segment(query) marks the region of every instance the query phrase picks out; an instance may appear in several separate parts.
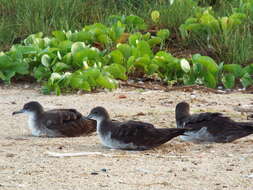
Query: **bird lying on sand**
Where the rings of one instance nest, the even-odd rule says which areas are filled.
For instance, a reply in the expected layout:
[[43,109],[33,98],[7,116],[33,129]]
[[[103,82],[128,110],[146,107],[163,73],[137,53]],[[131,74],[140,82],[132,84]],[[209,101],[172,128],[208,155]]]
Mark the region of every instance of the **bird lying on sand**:
[[244,137],[253,133],[253,122],[238,122],[234,121],[228,117],[223,115],[224,114],[218,112],[214,113],[209,112],[197,114],[190,115],[190,108],[189,104],[185,102],[182,102],[176,105],[175,113],[177,128],[190,128],[191,131],[186,132],[184,136],[180,136],[182,140],[186,141],[201,142],[211,142],[224,143],[231,142],[237,139]]
[[94,107],[91,111],[87,118],[93,119],[97,121],[97,132],[100,138],[102,144],[107,147],[115,149],[138,150],[144,150],[159,146],[160,145],[165,143],[175,137],[183,134],[188,129],[166,128],[155,128],[152,124],[139,121],[132,121],[132,120],[124,122],[114,121],[111,120],[109,115],[105,108],[101,107]]
[[85,135],[96,131],[96,121],[88,119],[82,116],[83,115],[74,109],[56,109],[45,111],[40,103],[35,101],[33,101],[25,104],[21,110],[12,113],[13,115],[17,114],[22,113],[28,114],[28,126],[31,130],[33,136],[38,136],[59,137],[72,137]]

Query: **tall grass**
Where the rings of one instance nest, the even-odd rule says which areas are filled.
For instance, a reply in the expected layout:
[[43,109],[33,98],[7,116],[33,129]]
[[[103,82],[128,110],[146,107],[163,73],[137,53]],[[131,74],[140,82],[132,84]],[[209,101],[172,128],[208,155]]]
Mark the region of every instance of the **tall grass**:
[[115,14],[126,14],[124,15],[135,14],[147,19],[150,13],[156,6],[160,0],[0,0],[0,50],[7,44],[11,44],[19,41],[30,34],[42,31],[43,33],[48,34],[53,30],[79,30],[86,24],[90,24],[96,22],[100,22],[104,23],[110,15]]
[[175,0],[171,5],[170,2],[171,1],[162,1],[162,3],[157,6],[159,11],[161,14],[160,24],[165,27],[177,32],[180,25],[184,23],[186,19],[193,15],[194,13],[195,8],[197,8],[197,1],[191,0],[178,0],[180,1]]
[[[174,3],[170,0],[0,0],[0,50],[6,50],[14,43],[18,43],[27,36],[33,33],[42,32],[47,35],[54,30],[80,30],[84,25],[96,22],[106,23],[109,16],[113,14],[120,15],[127,15],[134,14],[139,16],[151,23],[150,14],[154,9],[160,11],[160,20],[157,24],[164,28],[168,28],[180,39],[178,30],[180,25],[184,23],[186,19],[194,15],[196,10],[202,7],[212,6],[216,17],[229,15],[235,7],[239,7],[241,1],[237,0],[174,0]],[[252,21],[249,25],[245,25],[227,39],[220,35],[210,39],[202,39],[201,36],[193,36],[187,44],[198,46],[197,49],[211,49],[218,58],[226,63],[245,63],[252,58],[252,46],[253,42]]]

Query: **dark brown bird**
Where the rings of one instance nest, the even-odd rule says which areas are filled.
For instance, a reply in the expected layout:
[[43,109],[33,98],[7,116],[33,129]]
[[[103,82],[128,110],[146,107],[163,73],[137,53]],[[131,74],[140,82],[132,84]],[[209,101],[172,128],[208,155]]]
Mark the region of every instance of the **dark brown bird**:
[[177,104],[175,112],[176,122],[178,128],[188,128],[192,130],[186,132],[184,136],[181,136],[181,139],[186,141],[201,142],[211,142],[224,143],[231,142],[237,139],[244,137],[253,133],[253,122],[238,122],[234,121],[228,117],[223,115],[224,114],[216,112],[214,113],[209,112],[203,113],[190,115],[190,108],[189,104],[185,102],[180,102],[182,103]]
[[165,143],[175,137],[183,134],[188,129],[166,128],[156,128],[151,124],[138,121],[130,121],[132,120],[126,122],[112,121],[108,113],[105,108],[101,107],[97,107],[92,109],[90,113],[87,117],[93,119],[97,121],[97,132],[100,138],[102,144],[107,147],[115,149],[140,150],[144,150],[159,146],[160,145]]
[[33,136],[38,136],[59,137],[73,137],[85,135],[96,131],[96,121],[83,117],[81,113],[74,109],[56,109],[45,111],[40,103],[33,101],[25,104],[20,111],[13,112],[13,115],[21,113],[25,113],[28,114],[28,126],[31,130]]

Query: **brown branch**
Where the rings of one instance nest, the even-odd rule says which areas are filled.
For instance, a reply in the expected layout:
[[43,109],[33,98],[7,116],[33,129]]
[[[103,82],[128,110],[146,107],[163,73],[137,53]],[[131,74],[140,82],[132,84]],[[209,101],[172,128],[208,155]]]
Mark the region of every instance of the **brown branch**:
[[162,90],[166,92],[175,91],[186,91],[201,90],[207,92],[209,92],[219,94],[227,94],[231,92],[223,91],[206,87],[197,85],[181,86],[174,87],[170,87],[156,86],[157,87],[149,86],[145,85],[131,84],[127,82],[121,82],[121,85],[124,86],[132,87],[137,88],[153,90]]

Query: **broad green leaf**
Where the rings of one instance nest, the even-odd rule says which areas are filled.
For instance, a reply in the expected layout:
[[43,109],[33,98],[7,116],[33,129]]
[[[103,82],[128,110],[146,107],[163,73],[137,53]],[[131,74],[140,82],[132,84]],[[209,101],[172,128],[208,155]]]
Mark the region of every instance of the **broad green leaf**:
[[151,49],[149,44],[147,43],[149,42],[143,41],[139,41],[141,42],[137,43],[137,47],[140,52],[142,56],[149,55],[147,56],[152,56],[153,54],[152,50]]
[[204,24],[210,27],[211,30],[212,28],[212,31],[216,32],[219,28],[219,24],[218,20],[207,11],[208,12],[206,12],[201,16],[200,21],[201,24]]
[[253,85],[253,81],[252,76],[248,73],[244,74],[243,76],[240,80],[240,81],[242,84],[244,88],[246,88],[251,85]]
[[99,53],[95,50],[88,48],[84,48],[86,49],[83,49],[73,54],[73,63],[77,65],[82,66],[84,60],[90,61],[93,60],[99,60],[100,58],[100,57]]
[[187,20],[185,22],[185,24],[191,24],[199,22],[198,21],[198,19],[196,18],[191,17],[187,18]]
[[129,58],[127,62],[127,72],[129,73],[134,66],[134,63],[136,58],[133,56],[129,57]]
[[151,75],[158,71],[159,67],[157,64],[152,63],[148,65],[147,68],[147,75]]
[[62,52],[66,53],[71,51],[72,45],[74,43],[68,40],[64,40],[66,41],[61,41],[58,45],[58,46]]
[[148,27],[147,26],[142,18],[139,17],[134,15],[129,15],[131,16],[127,16],[125,20],[125,22],[127,25],[128,26],[132,29],[139,30],[144,30]]
[[33,73],[34,77],[38,80],[36,81],[40,81],[44,79],[48,79],[49,78],[51,74],[49,69],[41,65],[38,65],[40,66],[34,68],[33,70],[34,74]]
[[72,44],[71,49],[71,53],[74,54],[79,51],[85,49],[83,48],[87,48],[86,47],[84,42],[76,42]]
[[[190,24],[183,27],[185,28],[181,28],[181,30],[185,29],[187,31],[191,31],[195,32],[202,31],[206,28],[205,27],[203,24],[196,23],[192,23],[194,24]],[[186,35],[187,37],[187,34],[183,34]]]
[[229,73],[230,74],[225,74],[222,78],[222,82],[225,88],[232,89],[234,87],[235,83],[235,76],[233,74]]
[[54,72],[53,72],[50,77],[50,81],[53,83],[58,80],[62,79],[62,75],[58,73]]
[[126,70],[122,65],[118,64],[112,64],[106,67],[104,67],[104,71],[108,72],[116,79],[127,80],[126,71]]
[[127,41],[123,39],[126,37],[128,37],[128,34],[125,33],[124,35],[125,27],[126,26],[119,21],[117,23],[113,25],[111,29],[109,31],[109,35],[110,37],[114,42],[124,40],[122,41]]
[[83,78],[79,75],[72,75],[70,78],[70,84],[72,88],[77,89],[81,89],[82,83],[83,85]]
[[117,46],[117,49],[123,54],[125,59],[127,60],[132,54],[132,50],[131,47],[127,44],[121,44]]
[[191,68],[189,62],[185,59],[181,59],[180,61],[180,65],[183,71],[186,73],[190,72]]
[[105,76],[104,76],[101,74],[96,80],[96,81],[100,86],[108,89],[112,89],[116,88],[115,84],[114,84],[113,80]]
[[90,77],[94,78],[98,78],[100,74],[100,70],[96,68],[91,68],[89,69],[85,71],[84,70],[84,74]]
[[23,60],[18,60],[13,63],[13,68],[15,68],[14,71],[19,74],[24,75],[29,73],[29,64]]
[[70,69],[71,67],[68,65],[62,62],[58,62],[53,66],[52,70],[55,72],[58,72]]
[[241,75],[242,74],[243,75],[247,73],[252,74],[253,74],[253,64],[249,64],[251,65],[248,65],[242,69]]
[[37,54],[39,51],[40,50],[36,47],[31,45],[31,46],[15,45],[13,45],[10,51],[15,51],[20,54],[25,55],[30,55]]
[[86,91],[91,91],[91,89],[90,85],[87,81],[83,81],[82,86],[81,84],[80,88]]
[[115,63],[119,64],[123,64],[124,61],[124,57],[120,50],[114,50],[108,55],[112,58],[112,62]]
[[216,88],[217,84],[216,78],[215,77],[211,72],[207,71],[204,76],[205,81],[205,85],[209,87],[210,88]]
[[202,56],[198,54],[194,54],[196,55],[193,55],[192,59],[193,63],[199,63],[203,65],[207,70],[208,71],[212,73],[212,74],[216,74],[218,71],[218,66],[214,60],[210,57],[206,56]]
[[80,42],[90,43],[94,42],[95,38],[94,39],[94,34],[88,31],[81,31],[76,33],[75,33],[71,35],[71,40],[75,42],[79,41]]
[[72,62],[72,54],[71,53],[67,53],[67,54],[63,56],[62,61],[67,64],[70,65]]
[[10,83],[11,78],[15,76],[15,71],[10,70],[6,70],[4,73],[4,78],[2,74],[2,78],[3,77],[5,82]]
[[129,36],[128,41],[129,45],[134,46],[136,46],[139,41],[140,41],[142,36],[141,33],[137,32],[138,33],[135,33]]
[[97,36],[97,40],[101,43],[107,45],[111,44],[112,42],[112,41],[108,35],[104,34],[101,34]]
[[67,39],[65,33],[62,31],[54,31],[52,32],[53,36],[55,36],[56,39],[60,41],[63,41]]
[[142,35],[142,40],[146,41],[150,39],[151,35],[149,32],[146,33]]
[[36,43],[35,41],[38,39],[41,39],[43,37],[43,33],[41,32],[40,32],[36,34],[32,34],[27,37],[24,41],[24,44],[27,45],[32,45]]
[[193,66],[193,74],[199,76],[203,74],[205,74],[203,70],[203,65],[199,63],[194,63]]
[[151,47],[154,47],[156,45],[161,44],[162,40],[160,37],[154,37],[150,39],[149,38],[148,42]]
[[236,64],[227,64],[223,66],[223,71],[230,73],[231,73],[237,78],[241,76],[242,72],[242,67],[240,65]]
[[49,43],[49,46],[52,47],[58,47],[60,41],[55,38],[52,38]]
[[170,35],[170,31],[167,29],[162,29],[158,31],[156,35],[162,39],[162,40],[166,40],[169,36]]
[[12,59],[8,56],[6,54],[2,54],[1,56],[0,54],[0,72],[2,69],[2,71],[6,69],[11,67],[12,63]]
[[49,55],[45,54],[41,57],[41,61],[42,65],[43,65],[48,68],[50,67],[51,59]]
[[0,71],[0,79],[4,81],[6,80],[6,78],[2,71]]
[[88,31],[94,34],[96,37],[102,34],[106,34],[108,30],[108,28],[104,25],[100,23],[95,23],[95,24],[87,26],[84,28],[84,31]]
[[134,65],[136,67],[142,68],[146,73],[147,69],[148,66],[151,62],[150,58],[147,56],[143,56],[145,57],[140,57],[135,60]]
[[55,94],[58,96],[61,95],[61,89],[59,85],[57,84],[55,84],[54,87]]

